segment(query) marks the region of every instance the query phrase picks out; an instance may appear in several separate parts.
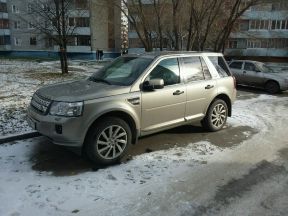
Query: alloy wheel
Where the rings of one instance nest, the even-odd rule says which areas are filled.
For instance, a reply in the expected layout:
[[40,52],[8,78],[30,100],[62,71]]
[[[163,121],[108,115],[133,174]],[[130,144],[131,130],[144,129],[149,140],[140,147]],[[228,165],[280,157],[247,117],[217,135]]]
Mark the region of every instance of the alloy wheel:
[[211,123],[212,123],[214,127],[219,128],[221,128],[225,123],[227,116],[227,112],[226,107],[222,104],[217,104],[213,109],[211,117]]
[[96,144],[96,149],[99,155],[104,159],[106,159],[111,160],[116,158],[123,153],[127,145],[128,139],[127,133],[124,128],[118,125],[111,125],[103,130],[98,137]]

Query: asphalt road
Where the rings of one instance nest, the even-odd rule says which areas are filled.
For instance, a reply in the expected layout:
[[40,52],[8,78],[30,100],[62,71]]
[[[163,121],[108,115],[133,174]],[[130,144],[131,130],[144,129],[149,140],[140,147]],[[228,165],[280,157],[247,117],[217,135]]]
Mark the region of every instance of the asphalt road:
[[[234,108],[236,117],[233,121],[229,121],[225,129],[215,133],[207,133],[198,125],[184,126],[146,137],[141,138],[138,144],[132,147],[127,156],[123,160],[123,165],[98,169],[86,160],[66,148],[51,144],[45,137],[31,139],[25,145],[29,150],[29,154],[23,156],[24,162],[37,173],[38,179],[35,183],[31,182],[21,192],[18,199],[18,212],[30,205],[39,210],[44,209],[44,204],[38,201],[38,197],[46,202],[50,202],[52,207],[46,207],[47,212],[56,215],[67,215],[67,211],[80,215],[96,215],[154,216],[239,215],[288,215],[288,131],[287,127],[288,115],[288,91],[273,97],[264,92],[250,88],[239,87],[238,98]],[[147,152],[158,152],[165,149],[169,150],[183,147],[179,153],[174,153],[176,158],[185,152],[191,145],[205,141],[217,149],[216,153],[203,149],[197,153],[205,155],[204,160],[192,161],[171,160],[167,162],[167,166],[157,167],[158,159],[146,157],[140,164],[133,164],[133,160]],[[13,178],[0,176],[0,182],[8,184],[15,179],[20,182],[21,171],[29,178],[31,172],[17,169],[17,158],[11,152],[11,157],[5,156],[0,157],[0,161],[4,162],[6,167],[13,169]],[[19,142],[12,142],[0,148],[11,148],[10,152],[19,147]],[[86,197],[89,202],[84,200],[81,208],[73,209],[79,200],[77,196]],[[95,198],[91,205],[89,196],[102,192],[103,199]],[[63,178],[65,182],[59,189],[63,193],[57,192],[58,187],[53,187]],[[165,158],[162,153],[159,157],[159,164],[165,163]],[[133,176],[131,181],[123,177],[123,172],[128,172],[128,177]],[[0,199],[1,193],[12,194],[7,192],[5,187],[0,188]],[[68,189],[77,192],[66,195]],[[176,165],[180,170],[170,169]],[[35,201],[29,201],[28,195],[32,197]],[[52,176],[45,176],[40,173],[48,173]],[[54,198],[57,200],[61,198],[61,202],[54,202]],[[140,178],[138,186],[135,178]],[[108,180],[103,178],[103,173],[107,176]],[[234,124],[242,121],[246,124]],[[148,173],[150,178],[143,178]],[[74,189],[71,184],[76,184]],[[54,194],[50,192],[55,190]]]

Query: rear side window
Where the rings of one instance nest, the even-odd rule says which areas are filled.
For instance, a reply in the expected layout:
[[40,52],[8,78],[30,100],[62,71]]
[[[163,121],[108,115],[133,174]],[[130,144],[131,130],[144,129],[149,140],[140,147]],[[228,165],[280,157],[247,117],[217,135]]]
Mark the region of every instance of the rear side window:
[[183,60],[182,61],[183,67],[184,72],[187,82],[190,82],[199,80],[203,80],[205,79],[202,68],[202,64],[199,57],[185,57],[181,59]]
[[254,64],[252,63],[246,62],[244,68],[244,70],[252,71],[256,71],[256,68]]
[[207,65],[202,57],[200,57],[201,62],[204,75],[206,81],[207,80],[208,80],[212,78],[212,77],[209,70]]
[[242,66],[243,62],[233,62],[230,64],[230,68],[238,69],[242,69]]
[[223,57],[219,56],[210,56],[208,57],[215,67],[218,72],[220,76],[220,77],[224,77],[231,76],[230,72],[225,61]]

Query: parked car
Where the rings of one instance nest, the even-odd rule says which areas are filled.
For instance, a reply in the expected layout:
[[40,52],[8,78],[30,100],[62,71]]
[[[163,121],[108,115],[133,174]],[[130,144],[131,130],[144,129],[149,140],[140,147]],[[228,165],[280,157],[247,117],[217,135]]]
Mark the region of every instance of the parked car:
[[259,87],[265,89],[269,93],[274,94],[283,91],[288,90],[288,78],[274,72],[272,68],[261,62],[244,60],[234,60],[230,62],[229,66],[232,72],[236,79],[237,84],[242,85],[246,85],[255,87]]
[[129,145],[137,142],[138,137],[143,136],[185,124],[201,121],[203,126],[210,131],[218,131],[225,125],[227,118],[232,112],[232,104],[236,97],[235,81],[232,76],[222,54],[211,53],[183,52],[135,55],[127,55],[120,57],[85,80],[50,85],[41,88],[34,93],[28,111],[28,119],[30,126],[49,138],[56,144],[81,147],[92,161],[99,164],[109,165],[118,162],[127,151]]

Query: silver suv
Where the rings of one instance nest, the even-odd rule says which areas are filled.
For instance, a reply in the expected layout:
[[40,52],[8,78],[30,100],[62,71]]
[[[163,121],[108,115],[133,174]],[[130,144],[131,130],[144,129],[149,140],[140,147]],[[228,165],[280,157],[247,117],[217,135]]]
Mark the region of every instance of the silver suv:
[[205,128],[210,131],[218,131],[226,124],[227,116],[231,116],[231,106],[236,96],[235,81],[231,74],[222,54],[214,53],[184,52],[174,52],[170,53],[158,53],[139,55],[128,55],[120,57],[85,80],[55,84],[43,87],[36,91],[32,98],[28,111],[28,121],[30,126],[49,138],[56,144],[70,146],[81,147],[92,161],[99,164],[108,165],[118,162],[125,153],[131,143],[135,144],[139,137],[182,125],[200,121]]

